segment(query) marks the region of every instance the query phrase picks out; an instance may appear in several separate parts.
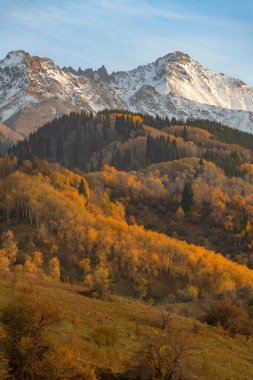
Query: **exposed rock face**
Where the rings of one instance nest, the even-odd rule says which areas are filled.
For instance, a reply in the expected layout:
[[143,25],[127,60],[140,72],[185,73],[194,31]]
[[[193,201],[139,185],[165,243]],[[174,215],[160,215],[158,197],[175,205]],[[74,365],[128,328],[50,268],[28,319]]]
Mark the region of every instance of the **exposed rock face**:
[[71,67],[61,69],[51,59],[35,57],[23,51],[13,51],[8,54],[4,60],[0,61],[0,121],[16,132],[21,137],[27,135],[41,125],[54,118],[70,111],[81,109],[97,111],[107,108],[128,108],[133,111],[138,111],[150,114],[182,118],[192,117],[197,118],[206,118],[218,121],[242,130],[253,131],[253,89],[241,81],[222,74],[217,74],[205,68],[182,52],[171,53],[159,58],[154,62],[126,72],[114,72],[109,75],[104,65],[97,70],[89,69],[84,70],[80,68],[76,70]]

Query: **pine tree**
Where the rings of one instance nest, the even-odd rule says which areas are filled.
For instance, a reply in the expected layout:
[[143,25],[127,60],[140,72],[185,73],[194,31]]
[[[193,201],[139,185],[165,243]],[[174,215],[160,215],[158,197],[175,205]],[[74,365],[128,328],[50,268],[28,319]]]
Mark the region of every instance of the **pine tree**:
[[103,124],[102,130],[103,140],[104,143],[107,143],[109,139],[108,129],[110,128],[110,124],[108,119],[106,119]]
[[186,127],[184,127],[182,135],[182,138],[185,140],[183,141],[188,141],[188,133],[186,129]]
[[103,154],[101,149],[99,152],[99,154],[97,162],[97,171],[101,170],[101,169],[103,165]]
[[63,142],[62,135],[60,134],[57,140],[57,144],[56,157],[59,162],[63,162],[62,161],[64,157]]
[[78,191],[80,195],[82,195],[86,196],[86,192],[84,180],[82,179],[81,179],[79,184]]
[[194,203],[194,194],[191,183],[186,183],[184,189],[182,193],[182,198],[181,205],[184,212],[186,213],[190,211]]

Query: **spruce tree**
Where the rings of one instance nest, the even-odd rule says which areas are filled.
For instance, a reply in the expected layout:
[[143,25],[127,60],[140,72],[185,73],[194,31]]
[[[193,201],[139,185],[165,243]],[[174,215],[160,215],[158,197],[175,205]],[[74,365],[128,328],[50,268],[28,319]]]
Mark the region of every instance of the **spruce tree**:
[[79,183],[78,191],[80,195],[82,195],[86,196],[86,192],[84,180],[82,178]]
[[186,183],[184,189],[182,193],[182,198],[181,205],[185,213],[189,212],[191,209],[194,203],[194,194],[191,183]]
[[188,133],[186,129],[186,127],[184,127],[182,135],[184,141],[188,141]]

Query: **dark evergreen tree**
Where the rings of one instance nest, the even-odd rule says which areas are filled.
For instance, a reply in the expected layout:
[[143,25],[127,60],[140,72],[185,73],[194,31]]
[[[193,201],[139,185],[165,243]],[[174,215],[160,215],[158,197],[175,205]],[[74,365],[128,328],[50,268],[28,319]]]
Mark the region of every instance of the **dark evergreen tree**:
[[182,138],[185,140],[183,141],[188,141],[188,133],[186,127],[184,127],[182,135]]
[[185,213],[189,212],[192,208],[194,203],[194,194],[191,183],[187,182],[183,190],[182,195],[181,206]]
[[58,162],[62,162],[63,158],[64,158],[63,145],[63,140],[61,135],[59,135],[57,141],[56,158]]
[[86,196],[87,195],[86,193],[85,184],[83,179],[81,179],[79,183],[79,185],[78,190],[79,194]]
[[103,139],[104,143],[107,143],[109,139],[109,134],[110,124],[109,119],[106,119],[103,123],[102,131]]
[[103,165],[103,157],[102,150],[100,150],[99,153],[97,164],[97,171],[101,170],[101,169]]

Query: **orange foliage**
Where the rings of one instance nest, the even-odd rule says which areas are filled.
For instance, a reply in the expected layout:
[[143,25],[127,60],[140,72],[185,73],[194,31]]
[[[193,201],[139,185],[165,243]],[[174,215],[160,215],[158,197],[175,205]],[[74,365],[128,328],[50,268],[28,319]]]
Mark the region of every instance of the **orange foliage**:
[[125,119],[127,118],[131,118],[134,122],[139,121],[137,122],[143,123],[143,119],[138,115],[134,115],[130,113],[111,113],[113,114],[109,114],[109,118],[110,117],[114,119],[116,119],[116,117],[124,117]]

